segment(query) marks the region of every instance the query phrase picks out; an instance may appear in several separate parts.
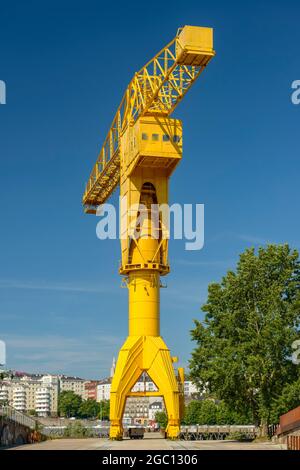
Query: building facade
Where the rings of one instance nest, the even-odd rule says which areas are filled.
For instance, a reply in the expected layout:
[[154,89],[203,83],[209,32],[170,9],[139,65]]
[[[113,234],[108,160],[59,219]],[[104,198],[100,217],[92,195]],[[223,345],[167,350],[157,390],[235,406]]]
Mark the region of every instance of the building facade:
[[193,395],[199,394],[200,392],[197,387],[193,382],[189,380],[185,380],[184,383],[184,395],[188,397],[192,396]]
[[[35,414],[42,417],[53,416],[57,416],[58,412],[58,402],[59,394],[64,391],[71,391],[78,395],[84,400],[92,399],[98,402],[110,399],[110,393],[112,377],[107,378],[99,381],[93,380],[86,380],[76,377],[61,375],[39,375],[35,374],[16,373],[0,381],[0,403],[7,403],[19,411]],[[149,397],[141,396],[139,397],[128,397],[125,408],[124,415],[124,424],[133,425],[131,424],[152,425],[155,420],[155,412],[164,410],[164,403],[162,397]],[[146,373],[143,373],[132,389],[131,392],[157,392],[157,387]],[[205,390],[200,391],[191,380],[184,381],[184,392],[186,401],[203,397]],[[111,370],[111,375],[113,375],[115,367],[115,362],[114,360]]]
[[56,376],[45,376],[25,375],[21,377],[15,377],[7,379],[1,381],[0,386],[0,402],[7,403],[18,411],[35,413],[39,416],[57,415],[58,405],[59,381]]
[[98,401],[97,400],[97,387],[99,383],[99,381],[88,381],[90,382],[85,382],[85,392],[84,399],[86,400],[90,399]]
[[66,376],[59,376],[60,386],[60,392],[67,391],[72,391],[76,394],[80,396],[83,400],[86,399],[86,391],[85,384],[90,381],[88,381],[78,377]]
[[157,412],[162,412],[163,410],[163,404],[162,400],[157,400],[149,404],[149,420],[150,424],[154,423],[155,421],[155,416]]
[[109,378],[106,378],[108,379],[104,379],[98,383],[97,388],[96,397],[97,402],[99,402],[105,400],[109,400],[110,398],[111,380],[113,379]]

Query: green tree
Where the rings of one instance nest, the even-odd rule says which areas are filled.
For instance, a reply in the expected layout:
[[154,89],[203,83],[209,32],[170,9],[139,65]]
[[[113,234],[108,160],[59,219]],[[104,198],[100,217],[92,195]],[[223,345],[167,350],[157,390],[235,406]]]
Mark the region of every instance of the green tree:
[[253,423],[253,418],[251,417],[251,413],[246,413],[243,409],[243,413],[241,413],[237,410],[230,408],[224,401],[220,401],[217,406],[216,415],[216,424],[221,425],[226,425],[230,424],[231,425],[235,424],[236,425],[244,425]]
[[223,401],[217,402],[211,399],[206,399],[204,400],[195,400],[190,402],[185,408],[183,423],[187,425],[199,424],[200,425],[227,425],[234,424],[239,425],[246,424],[250,424],[251,420],[245,416],[241,415],[235,411],[231,410]]
[[158,411],[155,415],[155,421],[157,422],[161,429],[166,429],[168,421],[168,419],[167,414],[163,411],[159,412]]
[[110,412],[110,401],[108,400],[101,400],[99,404],[99,409],[98,418],[101,420],[109,420]]
[[271,420],[272,403],[280,396],[284,386],[297,380],[300,370],[291,361],[292,343],[298,337],[300,305],[300,266],[297,251],[292,251],[288,245],[269,245],[265,248],[259,248],[257,255],[254,249],[248,249],[241,255],[235,272],[229,271],[220,283],[209,284],[207,303],[201,308],[206,315],[203,322],[195,321],[195,327],[191,332],[192,338],[197,344],[190,361],[191,377],[196,384],[205,383],[209,393],[222,400],[233,410],[237,411],[244,416],[250,416],[256,424],[267,425]]
[[7,371],[3,370],[0,373],[0,380],[3,380],[7,378],[12,379],[14,378],[14,373],[12,371],[8,370]]
[[80,413],[80,409],[82,402],[82,398],[78,395],[76,394],[72,391],[64,391],[59,394],[58,405],[58,409],[60,416],[71,417],[78,417]]
[[[203,404],[202,401],[192,401],[185,407],[184,420],[184,424],[189,425],[196,424],[215,424],[215,422],[211,422],[211,418],[209,423],[208,422],[202,423],[204,422],[200,422],[200,416],[202,409]],[[213,405],[214,407],[214,402]]]
[[300,404],[300,380],[285,385],[280,396],[275,399],[272,404],[271,415],[271,422],[274,424],[278,423],[280,415],[284,414],[290,410],[299,406]]
[[95,418],[98,416],[99,412],[99,403],[95,402],[97,401],[93,399],[89,399],[82,401],[82,402],[79,409],[79,414],[81,418]]
[[213,400],[204,400],[200,402],[201,406],[198,412],[198,423],[196,424],[205,424],[212,425],[217,424],[217,407]]

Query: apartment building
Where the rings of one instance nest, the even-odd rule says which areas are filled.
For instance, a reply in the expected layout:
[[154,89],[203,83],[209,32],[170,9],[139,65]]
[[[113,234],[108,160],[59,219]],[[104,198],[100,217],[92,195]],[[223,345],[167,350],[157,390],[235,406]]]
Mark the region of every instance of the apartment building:
[[[12,393],[13,397],[12,402],[13,406],[17,411],[24,412],[28,409],[27,406],[28,402],[27,397],[27,385],[21,385],[13,388]],[[34,407],[29,408],[34,410]]]
[[58,377],[49,375],[43,376],[29,375],[25,375],[21,377],[15,377],[3,380],[0,384],[0,401],[9,403],[12,407],[21,412],[36,412],[40,416],[56,415],[58,407],[59,382]]
[[124,412],[123,419],[124,424],[136,424],[147,425],[149,418],[149,397],[127,397],[126,404]]
[[155,422],[155,416],[157,412],[160,412],[164,410],[163,401],[161,400],[156,400],[149,404],[149,413],[148,411],[149,417],[149,421],[151,422]]
[[97,401],[97,387],[100,382],[101,381],[96,381],[92,380],[92,381],[85,382],[85,396],[84,398],[85,400],[92,399]]
[[96,390],[96,398],[97,402],[99,402],[105,400],[109,400],[110,398],[110,394],[111,384],[112,378],[110,377],[100,381],[97,385]]
[[59,376],[60,386],[60,392],[67,391],[72,391],[76,394],[80,396],[83,400],[86,399],[86,391],[85,384],[89,382],[89,381],[83,379],[78,377],[66,376]]
[[[58,398],[60,392],[67,391],[71,391],[80,396],[83,400],[90,399],[97,399],[97,386],[100,381],[88,381],[78,377],[54,375],[37,375],[21,374],[11,378],[7,378],[0,383],[0,401],[7,402],[17,410],[23,412],[36,412],[38,416],[53,416],[57,415],[58,409]],[[109,398],[109,392],[106,391],[104,395]]]
[[202,387],[202,389],[200,389],[190,380],[185,380],[184,383],[184,392],[185,398],[189,400],[192,399],[197,399],[201,397],[205,394],[205,386]]
[[9,401],[10,392],[10,388],[2,381],[2,385],[0,381],[0,403],[8,403]]

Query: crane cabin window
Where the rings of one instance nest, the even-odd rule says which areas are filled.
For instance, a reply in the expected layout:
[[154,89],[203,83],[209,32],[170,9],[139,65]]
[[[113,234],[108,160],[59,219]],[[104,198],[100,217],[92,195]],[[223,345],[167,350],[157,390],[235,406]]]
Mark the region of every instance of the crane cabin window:
[[152,134],[152,141],[158,141],[159,139],[159,134]]
[[163,137],[163,141],[166,142],[170,141],[170,136],[166,134],[164,134]]
[[142,133],[142,140],[148,140],[148,134],[146,133]]
[[180,136],[178,135],[174,135],[173,138],[173,142],[175,143],[179,143],[180,141]]

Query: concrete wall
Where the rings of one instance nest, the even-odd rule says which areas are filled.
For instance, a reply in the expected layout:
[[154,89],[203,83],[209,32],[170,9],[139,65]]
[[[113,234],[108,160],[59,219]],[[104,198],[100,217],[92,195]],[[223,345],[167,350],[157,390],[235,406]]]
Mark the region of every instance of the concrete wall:
[[6,417],[2,417],[0,421],[0,447],[7,447],[42,441],[45,438],[37,431],[31,430],[31,429],[21,424],[15,422]]

